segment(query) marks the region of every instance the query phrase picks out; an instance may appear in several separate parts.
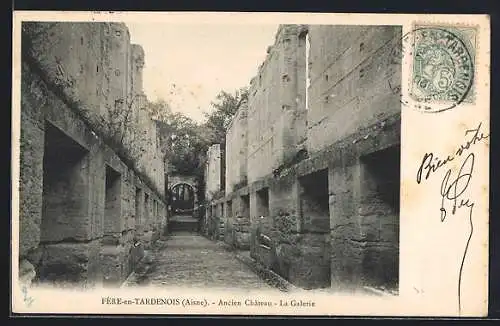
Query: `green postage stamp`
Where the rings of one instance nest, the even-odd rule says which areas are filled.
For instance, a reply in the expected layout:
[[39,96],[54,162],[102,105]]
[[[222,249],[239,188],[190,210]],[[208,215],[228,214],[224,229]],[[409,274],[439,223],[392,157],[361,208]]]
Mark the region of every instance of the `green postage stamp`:
[[467,27],[442,25],[438,26],[422,25],[415,25],[413,32],[413,61],[411,78],[410,93],[412,99],[425,105],[425,111],[436,112],[452,108],[461,103],[473,103],[475,99],[474,92],[475,58],[477,30],[474,26]]

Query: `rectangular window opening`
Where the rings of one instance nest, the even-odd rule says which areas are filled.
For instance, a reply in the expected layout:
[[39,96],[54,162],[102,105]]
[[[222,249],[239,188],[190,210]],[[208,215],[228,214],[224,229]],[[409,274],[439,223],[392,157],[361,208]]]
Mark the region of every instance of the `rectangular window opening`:
[[233,205],[232,200],[229,200],[227,203],[227,217],[230,218],[233,216]]
[[[310,226],[318,232],[324,231],[325,232],[329,232],[329,203],[328,180],[328,170],[324,169],[302,177],[299,180],[302,190],[300,195],[301,199],[302,214],[304,218],[312,220],[310,221],[305,221],[305,223],[309,222],[314,224]],[[325,228],[323,230],[317,228]]]
[[[88,217],[88,206],[90,191],[89,187],[88,150],[82,146],[57,127],[47,121],[45,127],[43,169],[42,212],[40,230],[40,244],[63,242],[77,242],[77,237],[81,230],[81,221]],[[55,281],[59,280],[76,281],[80,277],[68,269],[72,267],[64,265],[64,258],[60,263],[55,265],[45,265],[44,261],[40,262],[37,272],[40,281]]]
[[[299,195],[300,201],[301,225],[302,232],[309,235],[307,236],[313,239],[318,243],[326,243],[330,236],[330,225],[328,173],[328,169],[324,169],[299,178],[300,191]],[[330,288],[331,282],[330,249],[328,245],[321,247],[322,252],[315,254],[314,258],[311,263],[315,265],[316,275],[307,281],[307,288]]]
[[[86,168],[88,151],[54,125],[47,123],[45,133],[44,155],[43,162],[43,186],[42,205],[41,242],[48,241],[53,241],[62,235],[57,236],[59,225],[65,220],[75,219],[75,223],[79,221],[79,217],[83,217],[85,208],[86,191],[89,186],[85,179],[88,172]],[[72,238],[72,228],[64,229],[63,238]]]
[[121,233],[121,174],[106,164],[105,173],[105,201],[104,224],[104,231],[103,244],[118,244],[119,238],[115,237]]
[[150,214],[150,209],[149,194],[147,193],[145,193],[144,202],[144,220],[147,224],[149,222]]
[[372,153],[361,158],[361,163],[363,167],[362,186],[363,195],[361,202],[361,210],[364,214],[359,218],[366,227],[364,231],[366,239],[376,244],[367,250],[363,259],[363,278],[368,285],[377,288],[398,291],[399,281],[399,221],[400,199],[400,146],[398,145]]
[[400,146],[395,146],[364,156],[362,159],[370,176],[373,178],[376,183],[376,190],[380,199],[382,199],[395,213],[399,213],[400,199]]
[[138,225],[141,223],[141,197],[142,199],[141,192],[142,190],[138,187],[136,187],[135,196],[135,224]]
[[242,209],[241,215],[244,217],[249,217],[250,215],[250,196],[248,195],[243,195],[242,197],[241,195]]
[[264,188],[256,192],[257,204],[257,209],[259,216],[268,217],[270,213],[269,208],[269,188]]

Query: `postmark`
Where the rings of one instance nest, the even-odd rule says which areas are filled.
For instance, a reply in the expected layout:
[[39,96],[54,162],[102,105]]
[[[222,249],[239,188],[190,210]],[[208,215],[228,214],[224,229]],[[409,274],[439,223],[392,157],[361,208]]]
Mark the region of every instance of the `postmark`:
[[[410,32],[405,33],[399,42],[394,45],[389,59],[391,65],[408,65],[409,69],[408,74],[409,78],[406,85],[388,85],[394,93],[398,93],[401,97],[401,103],[405,106],[410,106],[423,112],[434,113],[451,109],[463,103],[474,103],[475,57],[477,32],[474,27],[464,27],[440,25],[414,25]],[[402,91],[401,87],[407,87],[407,92]]]

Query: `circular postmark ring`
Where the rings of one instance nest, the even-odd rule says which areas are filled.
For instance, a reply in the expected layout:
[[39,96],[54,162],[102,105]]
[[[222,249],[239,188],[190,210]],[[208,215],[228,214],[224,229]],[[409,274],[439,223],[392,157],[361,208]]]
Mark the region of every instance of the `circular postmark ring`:
[[423,112],[432,113],[440,112],[454,108],[464,101],[472,87],[474,79],[474,67],[473,58],[463,40],[452,32],[442,27],[418,27],[403,35],[403,36],[391,51],[390,64],[410,64],[410,78],[407,85],[408,95],[401,91],[404,84],[395,87],[389,83],[391,91],[400,95],[402,106],[410,106]]

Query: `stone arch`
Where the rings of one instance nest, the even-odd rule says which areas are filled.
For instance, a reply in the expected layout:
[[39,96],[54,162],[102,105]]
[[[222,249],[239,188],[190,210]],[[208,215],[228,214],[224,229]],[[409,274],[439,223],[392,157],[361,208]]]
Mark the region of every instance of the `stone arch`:
[[184,181],[180,181],[170,185],[169,188],[170,190],[179,185],[184,184],[188,185],[189,186],[195,190],[197,189],[197,186],[194,184],[190,182]]
[[170,187],[169,190],[170,195],[169,204],[171,206],[171,210],[175,213],[192,213],[197,203],[196,186],[186,182],[177,182]]

